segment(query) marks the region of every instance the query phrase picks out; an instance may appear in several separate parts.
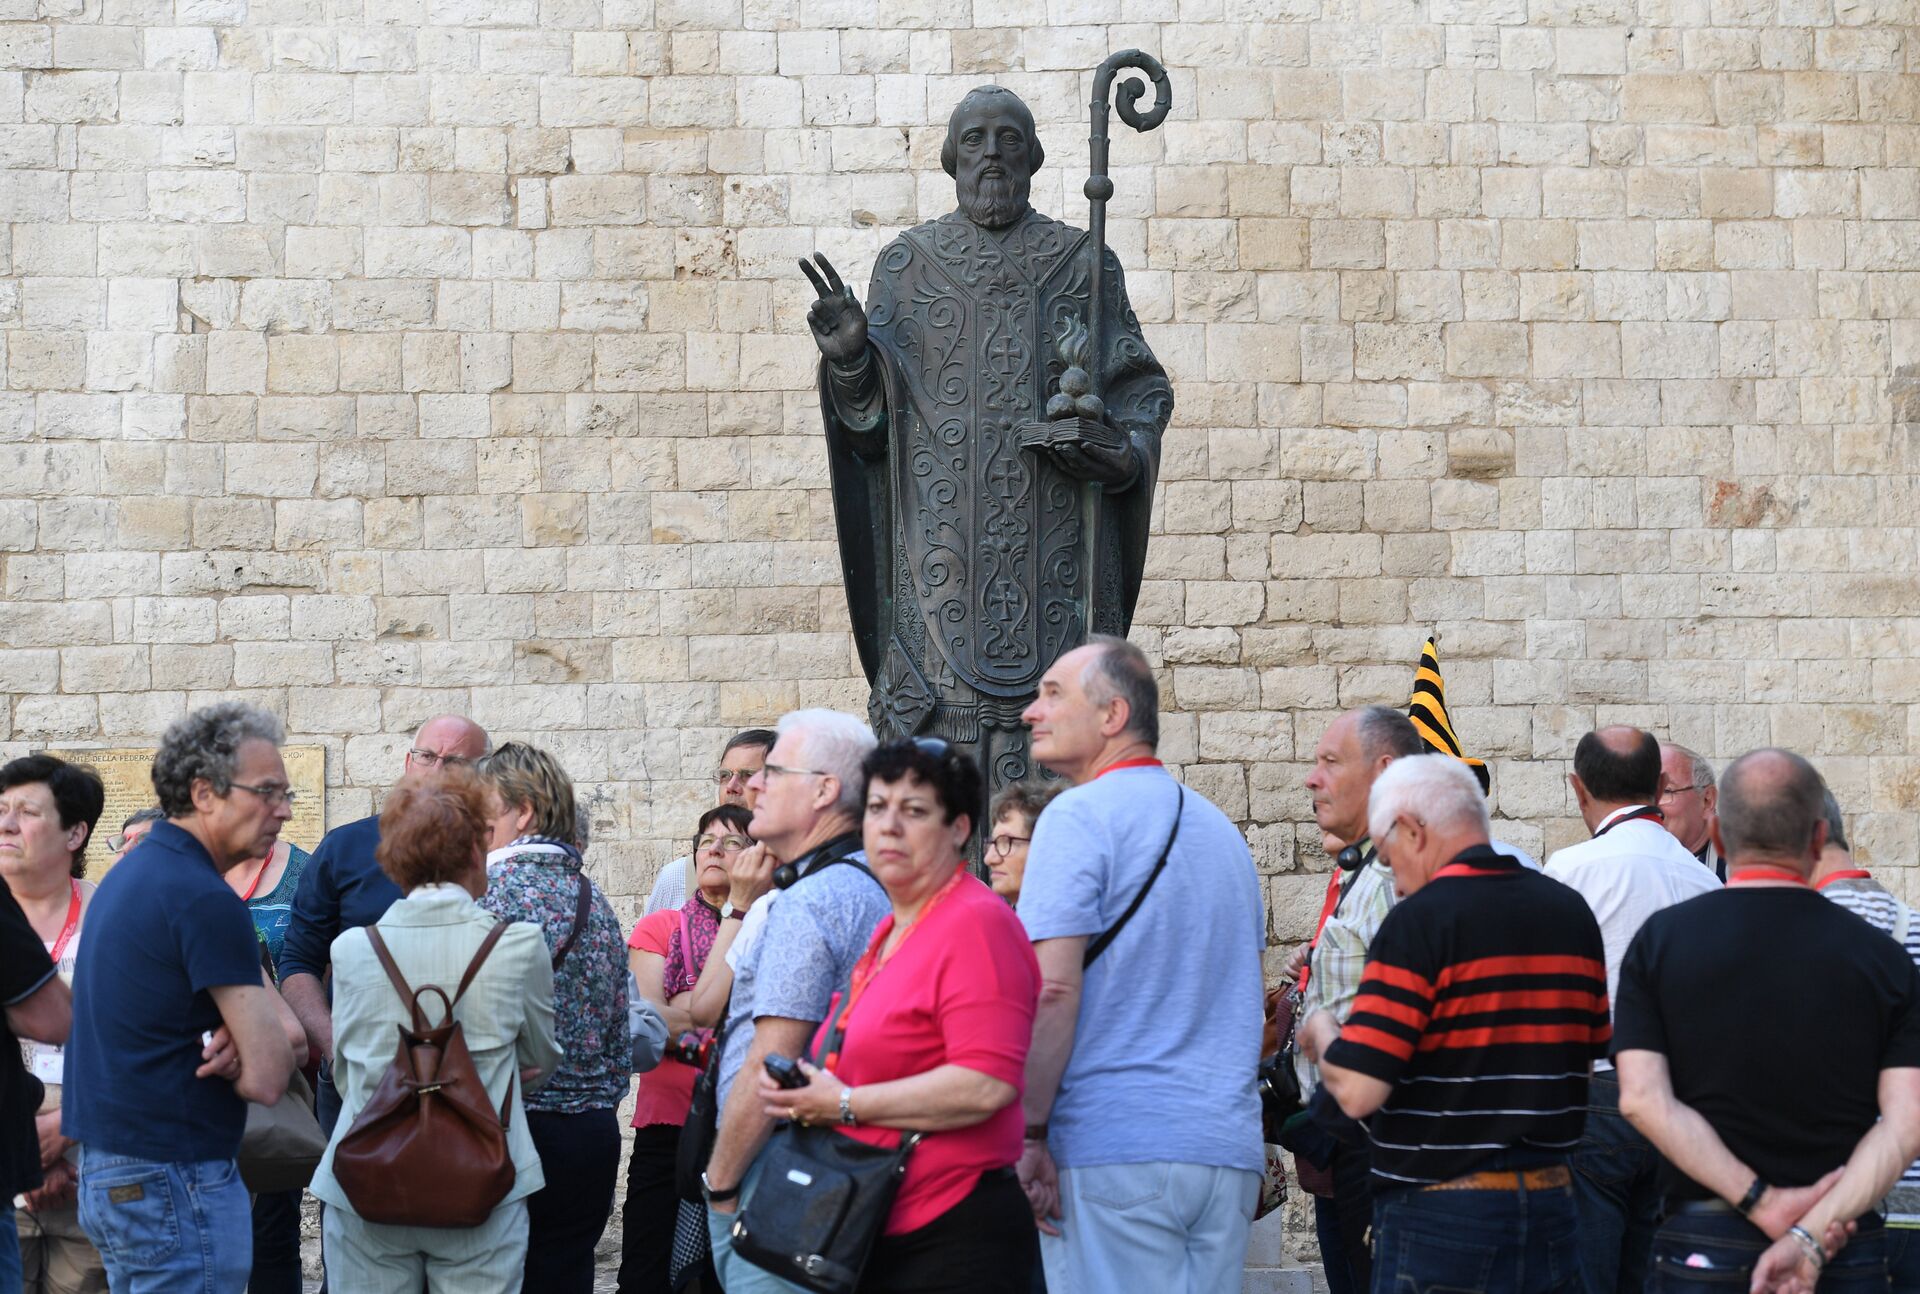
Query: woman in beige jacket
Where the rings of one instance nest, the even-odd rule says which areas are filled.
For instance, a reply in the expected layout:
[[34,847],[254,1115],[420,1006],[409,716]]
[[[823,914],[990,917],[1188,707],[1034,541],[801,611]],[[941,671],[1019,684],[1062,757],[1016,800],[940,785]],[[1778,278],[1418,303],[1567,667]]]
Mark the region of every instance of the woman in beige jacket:
[[[335,1081],[342,1097],[342,1117],[309,1189],[328,1206],[323,1227],[323,1249],[331,1288],[363,1294],[418,1294],[420,1290],[512,1294],[519,1290],[528,1233],[526,1198],[545,1183],[528,1130],[520,1093],[550,1075],[562,1058],[554,1036],[552,966],[539,926],[511,923],[453,1011],[492,1106],[512,1093],[506,1134],[516,1173],[513,1186],[485,1223],[469,1230],[372,1224],[359,1217],[332,1172],[332,1156],[394,1057],[398,1027],[410,1022],[410,1012],[383,971],[364,928],[345,932],[332,944]],[[496,919],[474,901],[486,891],[487,791],[473,773],[451,768],[431,779],[410,776],[397,787],[381,813],[378,864],[404,892],[376,925],[409,986],[440,985],[451,994]]]

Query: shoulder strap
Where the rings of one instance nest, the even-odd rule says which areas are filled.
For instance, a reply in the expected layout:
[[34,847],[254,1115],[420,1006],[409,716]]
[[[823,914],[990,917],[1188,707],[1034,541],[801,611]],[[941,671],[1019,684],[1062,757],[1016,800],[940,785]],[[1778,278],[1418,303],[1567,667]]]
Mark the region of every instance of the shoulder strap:
[[449,1009],[462,998],[484,963],[506,930],[509,923],[503,920],[496,923],[489,931],[476,951],[461,979]]
[[370,925],[365,928],[374,952],[402,1001],[411,1005],[414,1000],[414,992],[399,970],[376,925]]
[[559,969],[587,924],[591,913],[591,884],[582,872],[579,877],[575,917],[572,927],[552,956],[551,963],[555,972]]
[[1178,798],[1172,827],[1156,864],[1128,907],[1115,924],[1096,938],[1088,947],[1083,957],[1083,969],[1090,967],[1122,931],[1139,908],[1167,863],[1171,849],[1177,837],[1184,810],[1184,786],[1176,783]]
[[1890,933],[1903,950],[1907,950],[1909,936],[1911,932],[1914,915],[1914,909],[1904,902],[1897,902],[1894,925]]

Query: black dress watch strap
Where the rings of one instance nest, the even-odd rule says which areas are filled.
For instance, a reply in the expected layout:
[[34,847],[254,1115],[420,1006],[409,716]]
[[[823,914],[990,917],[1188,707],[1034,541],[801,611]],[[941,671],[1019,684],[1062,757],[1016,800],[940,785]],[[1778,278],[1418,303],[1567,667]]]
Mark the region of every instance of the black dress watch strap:
[[1761,1177],[1757,1175],[1743,1197],[1736,1206],[1737,1210],[1743,1215],[1748,1215],[1757,1204],[1767,1189],[1767,1185]]

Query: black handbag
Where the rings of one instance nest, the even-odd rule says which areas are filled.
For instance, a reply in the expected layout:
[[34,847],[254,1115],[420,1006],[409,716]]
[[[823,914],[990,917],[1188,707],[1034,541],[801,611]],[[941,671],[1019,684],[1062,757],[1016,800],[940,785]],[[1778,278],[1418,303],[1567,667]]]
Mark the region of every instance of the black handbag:
[[718,1103],[717,1098],[718,1075],[725,1039],[726,1023],[731,997],[721,1008],[720,1021],[707,1052],[707,1062],[695,1080],[688,1114],[682,1126],[676,1149],[674,1182],[677,1194],[684,1201],[704,1204],[702,1177],[707,1167],[717,1136]]
[[[730,1228],[734,1252],[759,1267],[818,1294],[854,1294],[871,1252],[884,1230],[911,1154],[923,1134],[909,1131],[894,1148],[871,1146],[834,1128],[778,1124],[743,1182],[740,1204]],[[851,981],[841,986],[838,1010],[810,1059],[817,1066],[840,1047]]]
[[778,1125],[749,1173],[731,1229],[733,1252],[759,1267],[818,1294],[854,1294],[869,1257],[884,1228],[919,1133],[907,1133],[896,1148],[874,1147],[828,1127]]

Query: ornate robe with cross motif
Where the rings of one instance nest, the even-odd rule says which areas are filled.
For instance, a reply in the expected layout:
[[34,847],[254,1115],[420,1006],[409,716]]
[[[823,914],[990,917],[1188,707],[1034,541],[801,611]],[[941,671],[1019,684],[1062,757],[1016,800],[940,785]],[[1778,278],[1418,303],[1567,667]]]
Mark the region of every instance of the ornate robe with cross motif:
[[988,230],[957,212],[902,233],[877,258],[868,295],[868,355],[845,368],[822,361],[820,380],[843,570],[858,652],[872,690],[869,713],[880,737],[933,734],[970,749],[992,789],[1029,775],[1026,732],[1019,718],[1053,661],[1094,632],[1125,634],[1138,598],[1162,434],[1172,411],[1172,389],[1130,309],[1119,262],[1107,249],[1094,387],[1112,425],[1124,432],[1137,467],[1130,481],[1115,488],[1080,481],[1014,439],[1020,425],[1040,421],[1063,367],[1056,343],[1089,309],[1088,233],[1030,211],[1008,229]]

